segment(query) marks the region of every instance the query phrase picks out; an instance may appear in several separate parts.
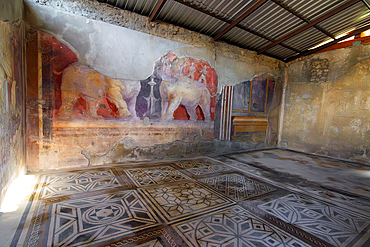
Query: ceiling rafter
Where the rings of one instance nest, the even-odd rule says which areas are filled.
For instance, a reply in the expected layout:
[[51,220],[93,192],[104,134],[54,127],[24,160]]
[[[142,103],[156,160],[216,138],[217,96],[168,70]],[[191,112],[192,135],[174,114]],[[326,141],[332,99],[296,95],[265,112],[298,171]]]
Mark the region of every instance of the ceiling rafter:
[[151,14],[149,18],[149,22],[152,22],[154,19],[155,21],[155,19],[162,9],[165,4],[167,0],[159,0],[159,1],[155,7],[154,11]]
[[[191,4],[182,0],[173,0],[179,3],[187,6],[191,8],[196,10],[213,17],[226,23],[231,24],[232,22],[224,18],[207,11]],[[272,42],[276,41],[266,36],[255,31],[245,27],[239,24],[238,24],[235,26],[245,31],[253,34],[259,37],[267,40],[271,42]],[[282,44],[280,45],[283,46],[283,47],[291,50],[295,52],[300,53],[301,51],[288,45]]]
[[[307,23],[311,22],[306,18],[292,9],[287,6],[279,1],[280,0],[270,0],[273,2],[283,8],[289,12]],[[328,32],[319,26],[317,25],[313,25],[316,29],[320,31],[329,37],[335,39],[335,36],[332,34]]]
[[364,0],[361,1],[365,4],[363,5],[366,5],[367,8],[370,9],[370,5]]
[[262,53],[271,48],[292,37],[319,23],[320,22],[336,14],[353,5],[361,1],[362,0],[352,0],[336,8],[331,11],[312,21],[308,23],[302,27],[288,34],[277,40],[273,43],[269,45],[266,46],[258,51],[258,54]]
[[310,55],[326,48],[336,44],[344,40],[361,33],[365,31],[370,29],[370,25],[367,25],[359,29],[357,29],[340,38],[337,39],[326,44],[311,50],[306,50],[308,51],[303,52],[298,55],[291,57],[285,60],[285,62],[289,62],[304,56]]
[[238,24],[248,16],[251,14],[261,6],[268,1],[266,0],[260,0],[250,8],[234,21],[230,24],[218,34],[216,35],[214,39],[217,40],[227,32],[237,25]]

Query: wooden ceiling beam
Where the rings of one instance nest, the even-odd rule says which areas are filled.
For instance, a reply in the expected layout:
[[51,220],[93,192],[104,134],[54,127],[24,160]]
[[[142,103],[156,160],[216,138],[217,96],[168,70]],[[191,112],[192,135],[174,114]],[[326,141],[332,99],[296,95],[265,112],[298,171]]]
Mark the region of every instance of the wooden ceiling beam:
[[344,36],[326,44],[321,46],[314,49],[308,50],[297,55],[289,58],[284,61],[286,62],[290,62],[297,59],[301,57],[310,55],[326,48],[336,44],[339,42],[344,40],[361,33],[365,31],[370,29],[370,25],[368,25],[362,28],[358,29],[357,29]]
[[362,0],[352,0],[338,7],[316,19],[308,23],[302,27],[288,34],[277,40],[273,43],[263,48],[258,51],[259,54],[273,47],[290,38],[306,30],[311,27],[328,18],[336,14],[353,5],[361,1]]
[[159,0],[159,1],[155,7],[154,11],[152,13],[149,18],[149,22],[150,22],[154,21],[157,16],[160,12],[165,4],[167,0]]
[[260,0],[250,8],[234,21],[225,28],[219,33],[215,36],[214,40],[217,40],[234,27],[238,24],[248,16],[251,14],[266,2],[268,1],[266,0]]

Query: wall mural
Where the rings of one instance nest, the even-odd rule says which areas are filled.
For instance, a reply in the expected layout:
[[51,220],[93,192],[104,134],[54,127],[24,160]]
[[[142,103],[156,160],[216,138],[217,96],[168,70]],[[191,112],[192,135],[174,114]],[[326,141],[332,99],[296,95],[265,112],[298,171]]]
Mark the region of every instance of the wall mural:
[[[94,118],[111,117],[125,118],[130,116],[135,119],[137,118],[135,107],[136,107],[136,99],[140,90],[140,81],[113,79],[103,75],[91,69],[87,66],[77,62],[72,64],[64,70],[62,78],[61,91],[62,104],[59,109],[58,118],[63,119],[70,118],[74,116]],[[109,108],[112,114],[106,115],[105,112],[98,110]],[[76,109],[78,109],[78,113],[76,113]]]
[[265,116],[272,102],[273,93],[275,88],[275,80],[271,79],[267,79],[263,77],[256,77],[251,81],[245,81],[238,84],[233,87],[233,98],[232,109],[234,114],[241,113],[238,115],[249,116],[255,116],[257,113],[261,116]]
[[51,60],[55,85],[54,98],[55,96],[53,118],[63,120],[75,118],[87,118],[91,119],[108,118],[120,118],[130,120],[144,119],[146,117],[163,121],[176,120],[189,120],[193,121],[200,120],[209,121],[214,120],[215,98],[217,90],[217,73],[206,61],[195,59],[191,57],[177,57],[174,53],[169,52],[158,59],[153,66],[153,74],[142,80],[128,80],[111,78],[101,74],[87,66],[78,62],[74,53],[54,38],[44,34],[44,38],[49,39],[51,46]]

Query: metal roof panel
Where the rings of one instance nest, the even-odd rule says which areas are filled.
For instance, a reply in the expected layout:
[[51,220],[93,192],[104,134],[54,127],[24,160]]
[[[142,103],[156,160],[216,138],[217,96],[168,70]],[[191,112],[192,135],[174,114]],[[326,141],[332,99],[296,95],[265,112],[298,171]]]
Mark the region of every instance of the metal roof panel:
[[359,28],[365,25],[370,23],[370,11],[368,7],[362,2],[358,2],[358,3],[354,5],[323,21],[318,24],[321,27],[337,36],[344,34]]
[[292,32],[307,23],[302,20],[276,4],[270,1],[264,4],[249,16],[243,20],[240,24],[273,39],[277,39],[281,37],[287,33]]
[[305,1],[299,0],[278,0],[282,3],[287,6],[294,11],[300,14],[310,21],[311,21],[323,15],[337,7],[351,0],[303,0]]
[[235,44],[238,44],[244,47],[247,47],[252,50],[257,50],[271,43],[271,42],[265,39],[255,35],[237,27],[235,27],[224,35],[222,38],[222,40],[227,42],[231,42]]
[[265,52],[265,54],[270,55],[281,58],[282,59],[292,56],[297,54],[297,53],[280,45],[276,45]]
[[304,51],[331,38],[327,36],[315,28],[314,27],[310,27],[310,28],[299,34],[294,36],[287,40],[283,42],[283,44],[291,46],[301,51]]

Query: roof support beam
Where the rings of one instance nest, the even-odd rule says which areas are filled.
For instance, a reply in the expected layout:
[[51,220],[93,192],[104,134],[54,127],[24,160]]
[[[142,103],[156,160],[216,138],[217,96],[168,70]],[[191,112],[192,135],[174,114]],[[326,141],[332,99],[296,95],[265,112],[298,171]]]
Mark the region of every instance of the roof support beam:
[[[300,14],[290,8],[284,4],[282,3],[278,0],[270,0],[273,2],[286,10],[292,14],[299,18],[307,23],[311,22],[310,21]],[[323,29],[317,25],[312,26],[314,27],[329,37],[335,39],[335,36],[328,32]]]
[[[226,19],[216,15],[203,9],[202,9],[191,4],[182,0],[173,0],[179,3],[187,6],[191,8],[201,12],[205,14],[215,18],[226,23],[231,24],[232,22]],[[236,27],[237,27],[255,35],[259,37],[271,41],[269,42],[273,42],[276,41],[272,39],[256,32],[243,26],[239,24],[237,24]],[[298,53],[300,53],[300,51],[292,47],[287,45],[281,44],[281,46],[294,51]]]
[[277,40],[273,43],[259,50],[258,53],[261,53],[273,47],[290,38],[302,32],[311,27],[328,18],[355,4],[362,0],[352,0],[338,7],[327,13],[316,19],[311,22],[308,23],[302,27],[288,34]]
[[370,25],[368,25],[364,27],[353,31],[346,35],[333,41],[321,46],[314,49],[303,52],[298,55],[289,58],[284,62],[289,62],[304,56],[310,55],[326,48],[336,44],[339,42],[356,35],[361,33],[365,31],[370,29]]
[[155,21],[155,19],[160,12],[167,0],[159,0],[159,1],[156,6],[154,10],[150,16],[149,18],[149,22],[152,22],[154,19]]
[[370,9],[370,5],[364,0],[361,1]]
[[214,40],[218,40],[221,37],[227,32],[232,29],[232,28],[238,24],[248,16],[251,14],[267,1],[268,0],[260,0],[255,4],[239,17],[228,26],[224,29],[218,34],[215,36]]

